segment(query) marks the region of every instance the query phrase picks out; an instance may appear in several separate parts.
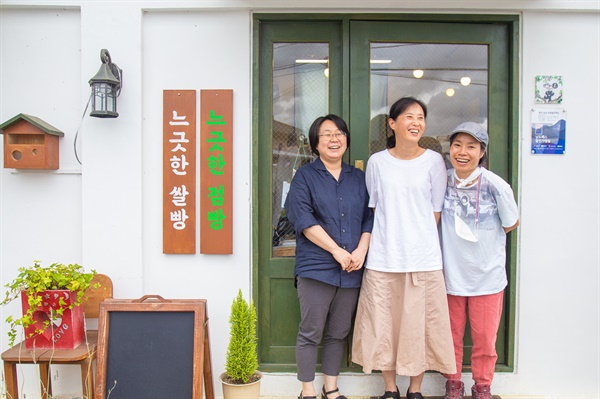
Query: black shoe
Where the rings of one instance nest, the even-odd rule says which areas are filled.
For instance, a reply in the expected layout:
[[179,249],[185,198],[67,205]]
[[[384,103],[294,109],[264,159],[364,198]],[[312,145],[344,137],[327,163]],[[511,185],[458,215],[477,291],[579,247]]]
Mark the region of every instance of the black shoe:
[[400,399],[400,396],[398,387],[396,387],[396,391],[385,391],[383,395],[378,397],[378,399]]
[[301,390],[299,397],[298,395],[298,399],[317,399],[317,397],[315,396],[303,396],[303,394]]
[[409,393],[407,390],[407,399],[425,399],[421,393],[419,392]]
[[[329,399],[327,395],[332,394],[336,392],[339,392],[339,388],[326,392],[325,390],[325,386],[323,384],[322,390],[321,399]],[[339,395],[334,399],[348,399],[343,395]]]

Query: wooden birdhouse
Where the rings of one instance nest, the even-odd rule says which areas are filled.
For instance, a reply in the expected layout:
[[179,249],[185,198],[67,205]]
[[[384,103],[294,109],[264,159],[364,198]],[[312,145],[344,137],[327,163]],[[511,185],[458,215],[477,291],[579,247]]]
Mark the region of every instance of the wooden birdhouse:
[[65,134],[46,122],[37,117],[21,113],[0,125],[0,133],[4,135],[4,168],[29,169],[42,169],[55,170],[59,168],[59,146],[58,139]]

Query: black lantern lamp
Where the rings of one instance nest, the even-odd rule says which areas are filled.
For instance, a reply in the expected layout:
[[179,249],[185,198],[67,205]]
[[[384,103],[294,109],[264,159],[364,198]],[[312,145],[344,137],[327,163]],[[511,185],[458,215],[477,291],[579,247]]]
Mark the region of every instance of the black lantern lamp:
[[100,56],[102,64],[99,70],[95,76],[88,81],[92,89],[92,109],[89,116],[104,118],[114,118],[118,117],[117,108],[117,98],[120,94],[122,83],[122,71],[117,65],[112,63],[108,50],[102,48]]

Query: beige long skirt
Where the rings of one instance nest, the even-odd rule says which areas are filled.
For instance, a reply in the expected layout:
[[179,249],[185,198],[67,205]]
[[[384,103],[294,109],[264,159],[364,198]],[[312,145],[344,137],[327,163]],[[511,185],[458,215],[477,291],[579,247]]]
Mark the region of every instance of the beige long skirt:
[[390,371],[395,370],[398,375],[416,376],[428,370],[451,374],[456,372],[455,357],[449,319],[447,299],[444,280],[442,271],[399,273],[381,272],[367,269],[364,273],[354,329],[352,351],[352,360],[363,367],[364,373],[370,373],[374,370]]

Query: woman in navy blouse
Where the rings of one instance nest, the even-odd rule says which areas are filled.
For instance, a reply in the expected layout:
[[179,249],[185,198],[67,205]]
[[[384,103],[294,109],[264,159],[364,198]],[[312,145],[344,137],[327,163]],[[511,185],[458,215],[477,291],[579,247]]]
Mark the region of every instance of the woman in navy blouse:
[[346,337],[349,333],[358,298],[364,263],[368,248],[373,222],[373,213],[368,207],[368,195],[365,183],[365,173],[341,161],[350,143],[350,135],[345,121],[338,116],[330,114],[316,119],[309,130],[309,140],[312,151],[318,158],[300,168],[293,178],[285,204],[287,215],[296,233],[296,253],[295,276],[301,314],[296,346],[296,358],[299,380],[303,383],[299,399],[316,399],[314,383],[318,346],[323,336],[322,351],[322,371],[325,375],[321,399],[347,399],[338,391],[337,378],[340,372]]

